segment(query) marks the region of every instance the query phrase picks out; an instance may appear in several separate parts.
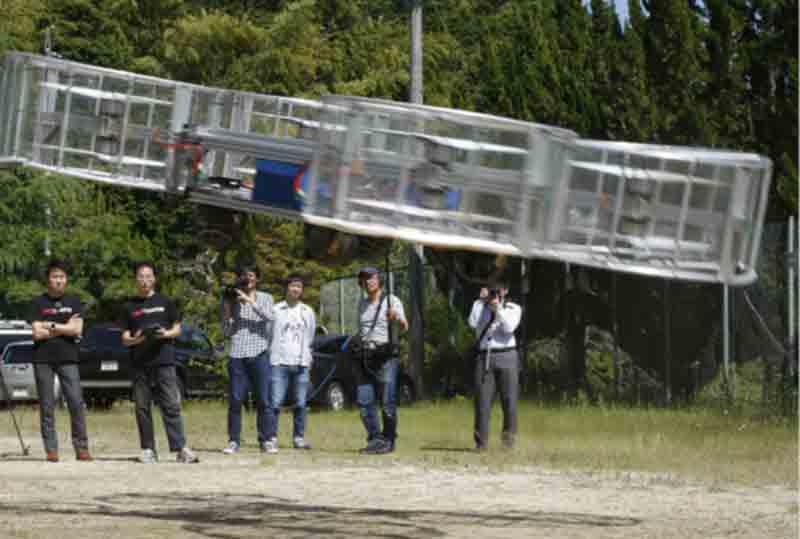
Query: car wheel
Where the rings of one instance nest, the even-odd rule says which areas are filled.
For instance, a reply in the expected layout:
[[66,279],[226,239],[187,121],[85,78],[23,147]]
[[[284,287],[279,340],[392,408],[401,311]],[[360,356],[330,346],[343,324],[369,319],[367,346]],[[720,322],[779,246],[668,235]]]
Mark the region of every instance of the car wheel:
[[397,391],[397,396],[399,404],[410,404],[414,402],[415,398],[415,393],[414,389],[413,384],[410,379],[401,379]]
[[327,385],[325,393],[325,401],[329,409],[336,411],[339,411],[345,408],[347,399],[344,387],[339,381],[334,381]]

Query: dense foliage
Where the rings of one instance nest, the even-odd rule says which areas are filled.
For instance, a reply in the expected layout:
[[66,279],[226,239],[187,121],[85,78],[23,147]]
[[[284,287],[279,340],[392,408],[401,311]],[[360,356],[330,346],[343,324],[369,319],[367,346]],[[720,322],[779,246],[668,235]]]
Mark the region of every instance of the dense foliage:
[[[564,126],[588,137],[720,147],[760,152],[774,159],[775,169],[769,217],[777,220],[797,211],[798,84],[797,41],[797,0],[628,0],[629,18],[622,23],[607,0],[425,0],[424,102]],[[316,97],[329,92],[406,100],[409,92],[409,1],[389,0],[0,0],[0,53],[12,49],[40,52],[44,28],[51,28],[54,49],[68,59],[208,85],[282,95]],[[245,216],[241,239],[221,254],[195,233],[205,219],[198,209],[168,197],[119,190],[36,173],[7,171],[0,178],[0,313],[19,316],[26,299],[37,289],[48,240],[53,253],[71,259],[77,267],[75,286],[90,305],[93,319],[113,319],[117,302],[131,290],[130,262],[141,257],[153,258],[161,269],[162,284],[182,301],[188,315],[213,327],[220,284],[240,256],[255,254],[268,288],[280,293],[280,278],[297,269],[315,277],[308,295],[313,304],[321,282],[353,268],[314,263],[303,257],[302,232],[297,224]],[[541,301],[556,302],[557,288]]]

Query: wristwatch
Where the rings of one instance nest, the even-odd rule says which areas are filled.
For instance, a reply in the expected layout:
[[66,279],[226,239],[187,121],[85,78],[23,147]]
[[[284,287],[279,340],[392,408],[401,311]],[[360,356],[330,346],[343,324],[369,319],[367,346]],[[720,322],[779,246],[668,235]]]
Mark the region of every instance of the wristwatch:
[[49,325],[49,329],[51,330],[55,330],[56,328],[56,324],[53,322],[52,321]]

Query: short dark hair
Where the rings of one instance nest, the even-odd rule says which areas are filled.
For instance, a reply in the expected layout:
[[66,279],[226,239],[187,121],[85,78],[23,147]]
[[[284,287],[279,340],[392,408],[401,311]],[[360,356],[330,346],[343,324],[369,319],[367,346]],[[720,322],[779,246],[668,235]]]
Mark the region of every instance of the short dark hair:
[[51,259],[48,263],[45,274],[48,279],[52,271],[57,270],[62,270],[65,274],[69,274],[69,269],[68,265],[64,260],[58,259]]
[[299,274],[291,274],[286,278],[285,283],[286,289],[291,284],[295,282],[299,282],[305,289],[305,280],[303,276]]
[[249,272],[255,273],[256,277],[260,279],[260,272],[258,268],[255,264],[246,264],[244,265],[240,265],[236,270],[237,276],[241,276]]
[[140,261],[135,263],[134,268],[134,276],[138,274],[139,270],[144,267],[147,267],[151,269],[155,276],[156,272],[157,274],[154,264],[150,261]]
[[491,284],[491,288],[496,289],[504,289],[508,290],[510,288],[508,280],[501,278],[499,278],[494,280]]

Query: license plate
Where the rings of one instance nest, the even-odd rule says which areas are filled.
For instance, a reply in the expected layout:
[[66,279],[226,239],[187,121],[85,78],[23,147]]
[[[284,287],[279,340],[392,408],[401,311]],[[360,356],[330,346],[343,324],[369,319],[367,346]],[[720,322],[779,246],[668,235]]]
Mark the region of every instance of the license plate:
[[28,398],[29,394],[27,390],[23,389],[13,389],[12,394],[13,398]]
[[101,364],[101,371],[118,371],[118,362],[116,361],[102,361]]

